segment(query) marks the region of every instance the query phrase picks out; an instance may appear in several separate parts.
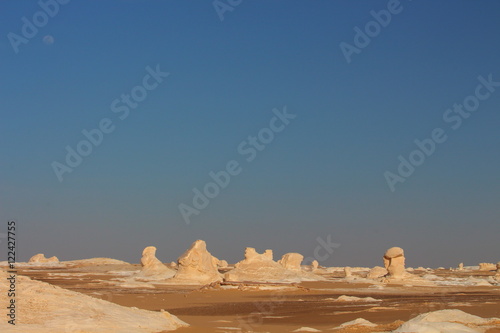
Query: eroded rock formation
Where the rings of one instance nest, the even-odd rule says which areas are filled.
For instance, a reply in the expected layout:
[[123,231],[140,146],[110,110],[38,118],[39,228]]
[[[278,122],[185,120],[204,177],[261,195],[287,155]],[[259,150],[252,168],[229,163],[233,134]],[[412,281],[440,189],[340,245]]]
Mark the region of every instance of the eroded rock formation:
[[314,277],[314,274],[287,269],[273,259],[271,250],[267,250],[262,254],[257,253],[254,248],[247,247],[245,251],[245,259],[237,263],[234,269],[226,273],[224,277],[226,281],[234,281],[241,282],[245,281],[260,282],[298,282],[308,274]]
[[371,279],[377,279],[387,275],[388,274],[388,270],[384,268],[379,266],[376,266],[370,270],[367,275],[366,278]]
[[384,265],[388,272],[388,276],[386,277],[398,279],[405,277],[406,273],[405,267],[405,263],[404,250],[399,247],[392,247],[386,251],[383,257]]
[[178,258],[178,270],[173,279],[176,283],[199,284],[208,284],[214,282],[221,281],[222,277],[218,270],[217,264],[220,263],[218,259],[214,257],[208,252],[205,241],[197,239],[185,253]]
[[145,276],[161,275],[165,278],[169,278],[175,275],[175,271],[169,268],[163,264],[160,260],[156,258],[156,247],[152,246],[148,246],[143,250],[142,254],[141,263],[142,267],[140,275]]
[[480,263],[479,266],[479,270],[482,271],[495,271],[497,269],[497,265],[492,263]]
[[350,267],[344,267],[344,273],[346,278],[351,277],[352,277],[352,272]]
[[59,263],[59,259],[55,256],[48,258],[46,258],[44,254],[40,253],[33,256],[29,259],[29,263]]
[[304,256],[298,253],[288,253],[284,255],[283,255],[281,259],[277,262],[280,264],[285,268],[289,270],[297,271],[301,271],[301,264],[303,260]]

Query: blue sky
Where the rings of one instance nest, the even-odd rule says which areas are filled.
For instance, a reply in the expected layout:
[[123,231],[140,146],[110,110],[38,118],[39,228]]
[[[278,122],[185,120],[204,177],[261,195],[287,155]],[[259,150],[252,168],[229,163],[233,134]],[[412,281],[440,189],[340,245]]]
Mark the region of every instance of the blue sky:
[[[0,84],[2,94],[0,132],[0,189],[2,234],[11,218],[18,222],[18,254],[20,261],[40,252],[63,259],[110,257],[138,263],[143,247],[156,245],[158,258],[172,262],[196,239],[205,239],[212,254],[233,263],[242,258],[246,246],[274,250],[276,259],[286,252],[299,252],[311,258],[320,238],[341,244],[321,265],[380,266],[382,253],[392,245],[405,248],[408,266],[454,266],[460,263],[498,262],[499,201],[500,88],[490,94],[456,131],[442,119],[445,111],[474,93],[480,76],[500,82],[499,2],[495,1],[400,1],[399,11],[348,64],[339,45],[343,42],[354,45],[355,27],[362,29],[374,19],[369,12],[388,9],[387,1],[243,1],[220,19],[211,1],[129,1],[72,1],[60,6],[59,11],[15,52],[7,34],[22,35],[23,16],[33,23],[33,15],[42,10],[36,1],[2,2]],[[193,188],[202,189],[211,179],[208,172],[223,170],[229,160],[239,161],[242,171],[187,225],[178,209],[180,203],[192,205]],[[67,145],[75,150],[84,130],[96,129],[102,118],[108,118],[116,128],[59,183],[51,164],[55,161],[64,163]],[[397,173],[399,154],[406,158],[417,148],[413,141],[429,138],[434,128],[442,128],[447,136],[404,183],[397,183],[391,192],[383,173]],[[268,126],[274,110],[284,109],[296,116],[250,163],[236,150],[239,144]],[[123,121],[110,108],[111,103],[142,83],[148,67],[158,67],[169,74]]]

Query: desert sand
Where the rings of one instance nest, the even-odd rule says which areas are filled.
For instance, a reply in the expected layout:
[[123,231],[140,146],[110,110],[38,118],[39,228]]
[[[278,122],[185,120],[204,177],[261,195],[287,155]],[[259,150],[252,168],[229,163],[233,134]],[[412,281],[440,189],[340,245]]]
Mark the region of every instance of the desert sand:
[[[18,314],[15,329],[4,320],[0,324],[0,332],[168,332],[284,332],[414,332],[423,333],[444,332],[455,333],[484,332],[489,333],[500,332],[500,277],[497,265],[460,266],[458,269],[407,268],[402,248],[390,248],[373,267],[315,267],[300,265],[303,257],[297,253],[288,253],[278,261],[274,261],[272,251],[267,250],[260,254],[253,248],[246,248],[245,259],[233,265],[213,257],[204,241],[196,241],[177,261],[177,265],[163,264],[156,257],[156,248],[149,246],[144,249],[140,264],[132,264],[113,259],[103,258],[69,261],[40,261],[17,264]],[[0,272],[2,291],[8,285],[7,272]],[[0,304],[7,304],[6,293],[0,293]],[[6,269],[6,262],[0,264],[0,268]],[[385,267],[375,267],[382,263]]]

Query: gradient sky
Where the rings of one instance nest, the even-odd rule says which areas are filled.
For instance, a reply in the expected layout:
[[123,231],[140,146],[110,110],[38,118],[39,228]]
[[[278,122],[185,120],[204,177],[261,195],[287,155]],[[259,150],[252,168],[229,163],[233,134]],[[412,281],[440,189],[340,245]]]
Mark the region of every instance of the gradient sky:
[[[443,112],[475,92],[479,74],[500,82],[500,1],[401,1],[402,9],[348,65],[339,46],[341,42],[353,44],[355,26],[362,28],[373,19],[369,11],[386,9],[388,1],[244,1],[219,19],[211,1],[72,1],[59,7],[59,12],[15,53],[7,36],[11,32],[20,35],[24,17],[31,21],[40,8],[36,1],[1,1],[0,82],[1,99],[0,108],[0,233],[6,233],[8,219],[16,219],[18,262],[40,252],[66,260],[104,256],[138,263],[143,247],[156,245],[158,258],[166,262],[174,260],[196,239],[205,239],[212,254],[231,263],[242,260],[245,246],[274,250],[276,260],[286,252],[298,252],[307,257],[313,256],[319,237],[341,244],[320,264],[328,266],[381,266],[381,256],[391,245],[404,247],[408,266],[450,267],[462,262],[469,265],[500,260],[499,145],[500,87],[456,131],[443,121]],[[243,171],[187,225],[178,210],[179,203],[191,204],[193,187],[201,189],[210,180],[209,172],[222,170],[230,159],[239,161]],[[64,162],[66,145],[74,148],[83,137],[82,130],[96,128],[103,117],[111,119],[116,129],[60,183],[51,166],[52,161]],[[397,172],[399,154],[407,157],[416,147],[413,141],[428,138],[434,128],[443,128],[449,138],[392,193],[384,177],[384,171]],[[251,163],[236,151],[239,143],[268,125],[274,108],[298,115]],[[142,82],[147,66],[171,73],[124,121],[109,108],[112,102]],[[6,242],[1,243],[1,260],[5,260]]]

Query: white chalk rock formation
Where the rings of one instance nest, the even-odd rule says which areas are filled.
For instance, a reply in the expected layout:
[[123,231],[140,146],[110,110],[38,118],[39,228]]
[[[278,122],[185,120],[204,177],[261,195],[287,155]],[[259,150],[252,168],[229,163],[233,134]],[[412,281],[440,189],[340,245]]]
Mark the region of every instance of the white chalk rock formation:
[[412,319],[401,326],[393,332],[396,333],[406,333],[410,332],[415,333],[466,333],[474,333],[483,332],[492,324],[496,327],[495,322],[499,320],[498,318],[485,319],[462,311],[454,309],[455,310],[441,310],[422,314]]
[[219,260],[217,264],[218,268],[227,268],[229,264],[228,263],[226,260]]
[[350,267],[344,267],[344,273],[346,278],[352,277],[352,272]]
[[496,271],[497,269],[497,265],[492,263],[480,263],[479,266],[479,270],[482,271]]
[[257,253],[255,249],[248,247],[245,251],[245,259],[237,263],[234,269],[226,273],[224,276],[225,281],[234,282],[299,282],[303,280],[323,280],[323,278],[312,273],[310,273],[292,270],[287,269],[277,262],[272,259],[272,250],[267,250],[262,254]]
[[311,267],[313,271],[317,269],[318,269],[319,265],[318,261],[317,260],[313,260],[311,264]]
[[28,262],[31,263],[59,263],[59,259],[55,256],[48,258],[46,258],[44,254],[40,253],[31,257]]
[[[65,289],[43,282],[31,280],[27,277],[18,275],[16,279],[16,298],[20,303],[16,308],[16,326],[7,323],[8,317],[0,319],[0,332],[5,333],[15,332],[32,333],[60,333],[93,332],[97,333],[112,332],[124,333],[128,332],[149,333],[172,330],[189,325],[167,312],[150,311],[122,306],[73,291]],[[0,271],[0,290],[8,290],[9,276],[6,272]],[[1,292],[0,297],[0,304],[8,304],[9,300],[6,292]]]
[[371,279],[378,279],[387,275],[388,274],[388,270],[384,268],[379,266],[376,266],[370,270],[367,275],[366,278]]
[[388,272],[387,278],[391,278],[398,279],[404,278],[408,274],[405,269],[405,261],[404,252],[402,248],[398,247],[392,247],[386,251],[383,257],[385,269],[386,268]]
[[289,270],[296,271],[301,271],[301,264],[303,260],[304,256],[298,253],[288,253],[284,255],[283,255],[281,259],[277,262],[280,264],[285,268]]
[[175,274],[175,270],[170,269],[165,265],[158,259],[156,257],[156,247],[152,246],[148,246],[143,250],[142,255],[141,261],[142,269],[138,275],[143,276],[160,276],[165,279],[173,277]]
[[131,264],[124,261],[108,258],[91,258],[87,259],[82,259],[78,260],[66,261],[60,262],[69,268],[76,268],[89,267],[94,268],[98,266],[131,266]]
[[458,270],[460,271],[464,270],[464,263],[460,263],[458,266]]
[[178,270],[171,282],[182,284],[209,284],[215,282],[222,281],[222,276],[218,271],[217,265],[219,260],[211,255],[207,250],[205,241],[197,239],[185,253],[178,258]]

